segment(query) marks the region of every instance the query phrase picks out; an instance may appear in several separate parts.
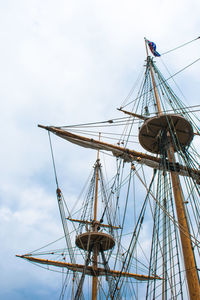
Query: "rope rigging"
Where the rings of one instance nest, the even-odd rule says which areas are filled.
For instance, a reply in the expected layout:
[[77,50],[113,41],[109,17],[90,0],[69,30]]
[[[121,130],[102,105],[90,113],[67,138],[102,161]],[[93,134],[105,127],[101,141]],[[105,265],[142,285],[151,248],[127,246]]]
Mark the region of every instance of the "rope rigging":
[[[171,75],[166,79],[162,82],[157,84],[156,87],[158,87],[164,83],[166,82],[166,83],[171,79],[193,65],[193,64],[197,63],[200,59],[200,58],[198,58],[192,62],[178,71],[172,75]],[[120,107],[121,109],[129,105],[142,97],[142,96],[147,95],[151,93],[151,90],[147,90],[145,93],[145,91],[134,99],[135,100],[132,100],[124,105]]]
[[[53,242],[48,244],[48,251],[43,247],[21,257],[35,263],[47,264],[47,268],[53,267],[62,267],[62,290],[59,298],[63,300],[69,290],[67,297],[74,299],[84,299],[83,294],[88,295],[97,293],[104,298],[119,299],[123,297],[129,299],[156,299],[162,295],[164,299],[183,299],[188,289],[188,283],[186,274],[189,268],[185,263],[183,239],[190,239],[191,252],[196,257],[197,265],[200,258],[200,205],[199,201],[200,191],[199,153],[194,148],[197,138],[193,139],[194,134],[199,134],[199,125],[192,113],[199,111],[200,105],[184,106],[183,101],[176,96],[167,81],[200,60],[200,58],[171,76],[166,80],[155,64],[152,58],[148,57],[146,63],[146,69],[144,78],[141,82],[136,98],[127,104],[135,87],[131,91],[123,103],[124,107],[132,103],[129,116],[98,122],[59,127],[47,126],[49,141],[54,174],[57,190],[57,199],[66,242],[66,246],[51,250]],[[97,159],[80,195],[67,203],[64,198],[59,185],[50,131],[67,140],[80,146],[97,150]],[[108,176],[110,180],[105,181],[99,157],[99,151],[109,152],[115,158],[106,157],[105,162],[109,164]],[[180,216],[177,205],[179,199],[187,220],[187,227],[176,218]],[[115,141],[116,145],[92,139],[99,136],[100,131],[102,138]],[[194,40],[166,52],[163,55],[182,47],[194,41]],[[140,293],[138,286],[138,282],[145,289]],[[135,144],[136,150],[130,150],[131,143]],[[145,153],[139,152],[139,147],[145,149]],[[188,138],[186,142],[182,142],[182,136]],[[84,156],[80,155],[79,159],[84,161]],[[84,138],[78,134],[89,136]],[[43,259],[48,254],[48,260]],[[193,267],[199,270],[199,265]],[[149,172],[153,169],[153,175]],[[61,241],[63,237],[55,241]],[[138,138],[137,142],[133,139]]]
[[162,56],[176,50],[181,48],[199,39],[200,39],[200,36],[192,40],[181,45],[174,48],[163,53],[161,53]]

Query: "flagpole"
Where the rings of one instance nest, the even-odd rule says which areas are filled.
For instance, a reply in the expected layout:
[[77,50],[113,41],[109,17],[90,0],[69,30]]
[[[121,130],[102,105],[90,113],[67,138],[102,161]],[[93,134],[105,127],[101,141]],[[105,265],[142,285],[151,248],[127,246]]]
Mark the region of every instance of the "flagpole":
[[145,43],[146,52],[147,54],[147,58],[149,56],[148,51],[147,43],[147,39],[145,38],[144,37]]

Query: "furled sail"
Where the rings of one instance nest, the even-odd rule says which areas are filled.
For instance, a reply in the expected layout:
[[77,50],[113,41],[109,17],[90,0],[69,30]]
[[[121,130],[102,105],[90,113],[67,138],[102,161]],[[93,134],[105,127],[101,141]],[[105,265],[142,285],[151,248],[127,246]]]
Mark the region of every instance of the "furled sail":
[[[130,149],[107,143],[75,134],[57,127],[52,126],[48,126],[38,125],[38,127],[45,129],[70,142],[78,145],[82,147],[94,149],[99,150],[103,150],[111,152],[116,157],[120,157],[126,162],[132,162],[136,161],[140,164],[143,164],[155,169],[161,169],[163,168],[160,157],[158,157],[147,154]],[[168,163],[167,167],[168,171],[172,171],[179,172],[179,175],[192,177],[194,179],[199,183],[200,181],[200,171],[192,168],[187,167],[178,163],[174,164]]]

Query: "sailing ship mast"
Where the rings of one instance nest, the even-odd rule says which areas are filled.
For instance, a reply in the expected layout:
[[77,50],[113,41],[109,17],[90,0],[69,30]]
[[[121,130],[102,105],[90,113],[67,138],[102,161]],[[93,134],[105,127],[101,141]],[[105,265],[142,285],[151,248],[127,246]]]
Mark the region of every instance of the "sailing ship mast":
[[[81,273],[81,277],[77,285],[77,289],[74,298],[76,300],[82,299],[83,285],[86,274],[92,276],[92,300],[97,300],[98,294],[98,280],[99,276],[105,276],[109,286],[109,295],[110,299],[116,299],[115,294],[121,295],[117,285],[118,281],[118,278],[133,278],[140,281],[161,280],[160,276],[154,275],[153,276],[147,275],[137,274],[121,270],[119,271],[110,269],[105,254],[106,251],[111,250],[115,247],[115,240],[113,235],[100,231],[101,228],[106,228],[111,230],[111,232],[116,229],[121,229],[120,226],[115,226],[112,224],[102,224],[103,220],[98,220],[98,194],[101,169],[99,154],[99,148],[97,154],[97,159],[94,167],[93,182],[95,183],[94,192],[93,219],[91,220],[74,219],[69,217],[65,219],[62,201],[62,193],[59,187],[57,187],[57,195],[61,217],[65,235],[69,235],[66,223],[66,219],[72,222],[75,222],[86,225],[87,231],[82,233],[77,234],[75,242],[76,246],[81,250],[83,250],[86,254],[85,264],[79,264],[75,263],[74,255],[70,255],[72,263],[68,263],[60,261],[56,261],[38,258],[29,254],[21,255],[17,255],[17,256],[32,262],[40,264],[66,268],[72,271]],[[98,259],[101,254],[103,264],[103,268],[99,267],[98,263]],[[67,239],[67,244],[69,248],[69,242]],[[109,277],[115,279],[110,281]],[[88,265],[92,262],[92,266]],[[89,224],[90,229],[87,228]]]
[[[71,271],[81,273],[81,278],[76,280],[77,284],[75,299],[81,299],[85,275],[92,277],[92,299],[96,300],[98,293],[98,282],[100,277],[105,277],[109,286],[107,298],[116,299],[120,298],[120,287],[123,283],[119,283],[120,278],[132,278],[142,281],[147,281],[146,299],[156,299],[160,297],[164,300],[171,299],[184,299],[182,273],[186,274],[186,278],[189,296],[190,300],[200,299],[200,291],[198,270],[195,252],[199,254],[199,248],[198,234],[191,233],[191,221],[188,217],[188,211],[185,205],[190,198],[194,197],[194,189],[200,196],[200,176],[199,165],[195,162],[191,162],[192,158],[188,152],[194,136],[194,129],[199,130],[188,116],[184,108],[177,102],[174,94],[155,66],[153,59],[148,53],[147,40],[145,40],[147,54],[145,80],[142,86],[146,88],[141,94],[144,102],[141,113],[129,111],[120,108],[119,110],[129,116],[128,122],[132,119],[140,120],[139,133],[138,137],[139,143],[149,154],[134,150],[126,146],[116,145],[81,135],[64,127],[60,127],[37,125],[68,141],[83,147],[97,150],[97,158],[94,168],[94,196],[93,215],[91,221],[84,218],[80,219],[66,218],[63,213],[61,191],[57,188],[57,194],[63,226],[66,227],[66,220],[89,227],[85,232],[77,232],[75,241],[76,247],[85,253],[85,259],[84,264],[77,263],[72,253],[70,254],[71,263],[38,258],[28,254],[19,256],[33,262],[65,268]],[[102,219],[98,220],[98,206],[99,184],[101,169],[99,154],[100,150],[111,152],[113,156],[121,161],[131,163],[131,170],[136,170],[134,165],[151,167],[154,173],[149,186],[135,173],[145,188],[147,193],[127,251],[120,270],[111,270],[104,254],[118,247],[116,237],[112,232],[121,228],[110,223],[104,225]],[[148,275],[142,275],[137,273],[130,272],[129,267],[144,217],[147,200],[151,197],[155,204],[152,210],[153,224],[152,242]],[[194,186],[186,199],[184,195],[186,189],[181,182],[182,178]],[[162,102],[161,95],[164,95],[173,111],[169,113]],[[154,111],[149,114],[147,96],[152,98]],[[195,204],[193,210],[197,224],[199,219],[198,205]],[[157,175],[157,190],[155,196],[151,188]],[[180,255],[183,255],[184,266],[180,267]],[[173,200],[176,208],[176,217],[173,208]],[[98,264],[101,256],[103,267]],[[71,249],[70,243],[67,239],[67,247]],[[112,124],[114,120],[108,120],[107,124]],[[162,260],[162,268],[158,266]],[[109,233],[102,231],[108,229]],[[181,246],[179,246],[179,236]],[[158,77],[160,82],[156,81]]]
[[[188,285],[190,298],[191,300],[200,299],[200,286],[196,264],[191,241],[187,218],[184,206],[184,200],[183,193],[179,177],[180,176],[173,171],[170,171],[171,179],[177,214],[183,254]],[[144,148],[148,148],[149,151],[148,139],[150,138],[152,144],[152,133],[148,133],[149,131],[149,127],[157,126],[158,135],[153,143],[158,144],[158,138],[162,139],[163,135],[165,139],[165,145],[168,159],[170,164],[176,165],[175,152],[173,141],[173,137],[171,133],[169,127],[167,130],[165,124],[167,118],[167,121],[172,123],[175,130],[176,123],[184,121],[184,125],[187,129],[184,134],[188,144],[194,136],[190,134],[192,130],[190,122],[185,119],[181,116],[177,115],[169,115],[165,114],[164,117],[161,108],[160,100],[155,82],[154,77],[152,65],[152,60],[148,54],[147,41],[145,40],[146,49],[147,53],[147,59],[149,62],[151,77],[153,85],[154,93],[155,98],[157,107],[158,117],[153,117],[148,119],[148,122],[145,122],[140,130],[139,136],[144,135],[144,131],[147,133],[145,137],[146,138],[145,143],[143,143]],[[176,129],[177,136],[176,137],[179,143],[179,135]],[[159,154],[160,150],[159,149],[156,151],[151,151],[158,154]],[[157,124],[155,126],[155,120]]]

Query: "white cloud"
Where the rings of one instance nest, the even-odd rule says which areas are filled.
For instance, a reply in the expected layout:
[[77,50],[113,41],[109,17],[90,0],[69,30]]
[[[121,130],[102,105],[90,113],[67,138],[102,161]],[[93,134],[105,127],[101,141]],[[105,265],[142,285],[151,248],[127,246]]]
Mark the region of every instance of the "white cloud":
[[[145,57],[144,36],[156,42],[158,48],[163,52],[199,36],[199,1],[140,1],[63,1],[16,1],[10,0],[1,4],[0,16],[1,38],[0,56],[1,108],[0,130],[1,134],[1,185],[1,238],[3,242],[2,251],[5,258],[2,262],[1,290],[4,285],[17,288],[18,285],[28,284],[37,277],[37,271],[31,266],[15,259],[13,254],[21,250],[36,248],[62,234],[55,195],[55,187],[47,134],[36,127],[38,123],[59,125],[101,120],[110,118],[114,115],[122,116],[114,110],[125,98],[143,65]],[[76,188],[75,179],[82,185],[89,172],[87,165],[92,166],[96,156],[95,152],[80,149],[55,138],[53,140],[61,184],[66,186],[66,194],[74,201]],[[199,54],[199,41],[184,48],[162,58],[172,73],[177,71],[197,58]],[[177,77],[177,82],[181,84],[184,93],[190,104],[199,104],[199,86],[198,82],[199,62]],[[52,275],[48,276],[43,283],[47,285]],[[17,280],[13,270],[17,270]],[[192,89],[186,87],[185,81]],[[35,273],[32,278],[30,272]],[[9,292],[6,299],[10,299]],[[75,156],[76,162],[72,161]]]

